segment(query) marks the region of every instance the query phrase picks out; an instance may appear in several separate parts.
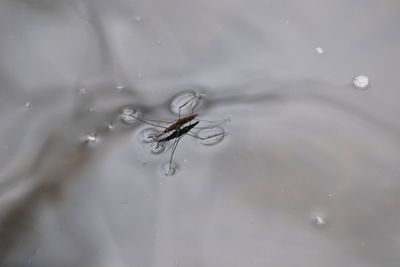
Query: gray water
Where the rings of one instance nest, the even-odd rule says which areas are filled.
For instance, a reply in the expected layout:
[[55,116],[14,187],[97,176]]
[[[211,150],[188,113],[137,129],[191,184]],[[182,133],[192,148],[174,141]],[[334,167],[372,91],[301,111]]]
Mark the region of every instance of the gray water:
[[[343,0],[317,1],[178,1],[0,0],[0,266],[85,266],[167,266],[398,266],[400,261],[400,151],[399,33],[400,3],[394,0],[380,1]],[[202,95],[196,112],[203,128],[226,132],[218,142],[207,144],[189,135],[182,137],[173,156],[174,175],[164,175],[172,150],[152,154],[150,144],[143,139],[143,131],[151,126],[133,118],[131,123],[121,122],[121,108],[132,107],[143,120],[174,121],[179,116],[171,110],[171,103],[182,93]],[[368,85],[354,86],[353,79],[360,75],[368,76]],[[366,82],[360,78],[355,83]]]

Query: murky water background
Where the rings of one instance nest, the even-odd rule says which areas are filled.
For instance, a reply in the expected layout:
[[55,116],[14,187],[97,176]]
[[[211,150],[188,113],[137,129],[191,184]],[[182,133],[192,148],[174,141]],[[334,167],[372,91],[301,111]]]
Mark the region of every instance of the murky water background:
[[[0,7],[0,266],[345,266],[398,266],[400,243],[399,221],[400,180],[400,99],[398,74],[400,38],[398,29],[400,5],[398,1],[140,1],[98,1],[2,0]],[[199,119],[210,121],[227,120],[220,127],[227,135],[210,145],[188,135],[181,139],[173,160],[176,171],[173,176],[163,175],[171,152],[153,153],[141,134],[149,126],[136,120],[121,122],[121,108],[129,106],[144,119],[171,121],[178,117],[171,110],[171,103],[180,92],[202,92]]]

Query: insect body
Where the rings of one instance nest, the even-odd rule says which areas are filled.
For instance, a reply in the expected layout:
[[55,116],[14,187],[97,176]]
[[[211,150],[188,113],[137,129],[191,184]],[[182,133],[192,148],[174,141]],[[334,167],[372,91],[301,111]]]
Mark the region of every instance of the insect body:
[[[185,124],[191,121],[199,115],[197,114],[193,114],[179,119],[168,127],[164,129],[164,130],[162,134],[178,129]],[[186,132],[190,131],[194,126],[187,130]],[[182,131],[184,128],[180,130]]]
[[166,137],[159,140],[158,141],[159,143],[162,142],[170,141],[171,140],[182,136],[187,133],[199,123],[199,121],[198,121],[194,123],[193,123],[182,128],[180,128],[176,129],[173,133]]

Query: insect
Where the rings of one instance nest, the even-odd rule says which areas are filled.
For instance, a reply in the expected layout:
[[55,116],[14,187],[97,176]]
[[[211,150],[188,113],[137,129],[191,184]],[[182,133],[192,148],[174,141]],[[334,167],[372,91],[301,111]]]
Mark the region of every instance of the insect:
[[197,114],[193,114],[188,116],[187,116],[183,118],[179,119],[172,124],[163,131],[163,133],[165,133],[178,129],[185,124],[191,121],[199,115]]
[[[178,119],[170,122],[166,125],[164,123],[160,124],[155,123],[154,120],[145,120],[141,118],[137,118],[140,122],[162,129],[160,132],[149,134],[146,138],[153,140],[156,150],[162,144],[172,141],[172,145],[167,150],[171,149],[171,152],[168,164],[168,170],[164,170],[166,175],[173,175],[175,171],[175,167],[173,167],[173,158],[178,145],[181,139],[186,135],[202,140],[206,140],[220,136],[225,135],[224,131],[206,136],[201,136],[191,131],[199,124],[201,120],[194,120],[200,115],[193,112],[196,106],[194,102],[198,96],[194,94],[182,104],[177,107]],[[211,126],[200,128],[203,129],[209,129],[217,126],[227,121],[225,119],[220,121],[204,121],[212,124]],[[186,115],[181,117],[181,113]]]

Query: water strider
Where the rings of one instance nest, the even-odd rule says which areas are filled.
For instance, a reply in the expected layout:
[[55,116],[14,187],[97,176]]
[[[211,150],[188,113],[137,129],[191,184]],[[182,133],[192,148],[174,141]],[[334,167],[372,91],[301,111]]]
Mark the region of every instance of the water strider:
[[[177,147],[181,139],[186,135],[196,138],[203,141],[210,139],[214,139],[219,136],[225,135],[225,131],[210,132],[210,135],[200,135],[192,131],[200,122],[200,120],[194,120],[200,115],[197,113],[193,113],[195,109],[199,108],[199,98],[204,96],[196,93],[190,94],[187,93],[176,96],[178,100],[174,99],[174,106],[173,110],[179,117],[175,120],[170,122],[166,122],[151,120],[144,119],[134,115],[132,111],[129,115],[141,122],[157,128],[161,128],[161,131],[151,130],[144,136],[145,140],[151,140],[155,143],[151,144],[157,151],[161,144],[163,145],[171,141],[173,142],[167,150],[171,149],[171,153],[168,165],[169,165],[168,171],[164,171],[166,175],[173,175],[175,172],[175,166],[173,172],[171,171],[173,158]],[[227,121],[225,120],[220,120],[217,125],[211,125],[207,127],[203,127],[202,129],[212,129]],[[182,104],[176,105],[185,98],[188,98]],[[205,121],[209,123],[214,123],[209,121]],[[184,116],[180,115],[184,114]]]

